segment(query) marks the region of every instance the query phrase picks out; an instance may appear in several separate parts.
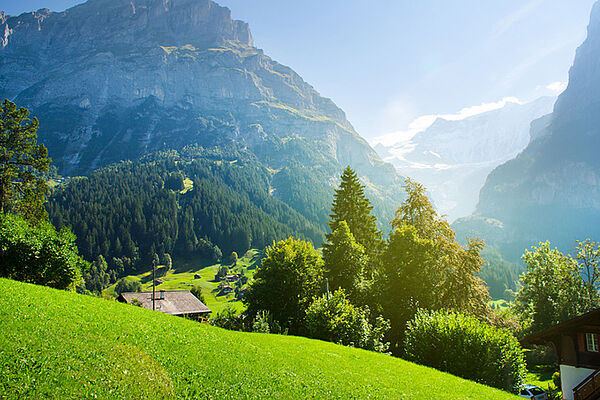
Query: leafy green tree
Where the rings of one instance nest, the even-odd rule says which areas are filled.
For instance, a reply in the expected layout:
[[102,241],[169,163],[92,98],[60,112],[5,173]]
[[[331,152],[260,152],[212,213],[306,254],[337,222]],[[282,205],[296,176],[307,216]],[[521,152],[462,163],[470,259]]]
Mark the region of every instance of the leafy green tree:
[[509,331],[492,327],[472,316],[442,310],[434,311],[420,310],[408,324],[405,339],[406,359],[425,365],[468,379],[515,393],[521,385],[526,371],[523,352],[516,338]]
[[515,297],[514,308],[526,331],[540,331],[565,320],[576,316],[586,310],[586,288],[576,261],[568,255],[564,255],[557,248],[551,249],[548,241],[540,243],[538,247],[532,246],[531,250],[526,250],[522,257],[527,269],[520,279],[522,287]]
[[16,105],[7,99],[0,106],[0,213],[13,212],[23,215],[27,220],[36,221],[47,218],[43,203],[48,190],[47,184],[40,174],[48,171],[50,161],[46,147],[37,143],[37,131],[39,124],[37,118],[29,119],[29,111],[25,108],[17,109]]
[[300,334],[304,325],[306,311],[313,298],[321,293],[324,285],[323,270],[323,263],[320,255],[313,247],[311,243],[290,237],[267,248],[265,257],[262,261],[262,266],[256,273],[247,293],[244,298],[244,303],[248,306],[247,315],[254,316],[258,312],[264,310],[269,311],[274,320],[284,329],[288,329],[291,334]]
[[129,277],[122,277],[117,283],[115,287],[115,294],[118,296],[123,293],[128,292],[141,292],[142,286],[140,282],[137,278]]
[[348,299],[343,288],[333,292],[331,296],[327,294],[315,299],[308,309],[306,314],[306,323],[307,333],[309,337],[381,352],[387,351],[389,343],[383,343],[383,338],[389,328],[389,322],[378,316],[374,326],[369,322],[370,312],[368,306],[360,307],[354,306]]
[[600,244],[589,239],[582,241],[577,241],[577,252],[576,259],[579,265],[580,274],[583,278],[586,294],[586,309],[590,310],[600,306]]
[[366,288],[363,281],[368,261],[365,250],[361,244],[357,243],[346,222],[341,220],[335,231],[330,235],[329,242],[323,245],[323,256],[327,278],[332,289],[342,288],[346,290],[350,298],[357,303],[363,303],[361,300],[365,295]]
[[377,287],[381,290],[381,303],[385,317],[390,319],[392,326],[390,337],[395,352],[401,352],[400,344],[404,333],[406,321],[411,320],[419,308],[432,309],[447,308],[474,314],[482,318],[486,317],[489,311],[487,304],[489,295],[483,281],[476,276],[484,263],[481,254],[484,242],[477,240],[470,240],[465,248],[455,241],[455,234],[445,220],[438,216],[425,193],[425,187],[407,178],[406,184],[407,198],[396,212],[395,218],[391,223],[393,230],[390,235],[387,248],[382,257],[382,273]]
[[335,190],[330,219],[328,223],[331,232],[325,236],[328,243],[332,243],[333,234],[338,228],[341,221],[345,221],[354,237],[357,242],[362,245],[371,261],[374,261],[383,247],[382,232],[376,228],[376,217],[371,214],[373,207],[364,194],[364,187],[360,182],[355,171],[348,166],[343,172],[339,188]]
[[18,215],[0,213],[0,277],[12,279],[60,289],[74,289],[76,285],[81,284],[81,271],[87,269],[88,265],[78,254],[77,248],[74,243],[75,237],[67,227],[58,231],[49,223],[45,221],[38,221],[35,226]]

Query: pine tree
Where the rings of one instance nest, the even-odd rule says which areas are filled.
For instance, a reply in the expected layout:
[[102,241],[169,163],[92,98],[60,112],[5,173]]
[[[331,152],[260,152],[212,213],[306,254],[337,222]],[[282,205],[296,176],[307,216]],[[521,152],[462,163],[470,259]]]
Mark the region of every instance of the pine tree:
[[348,166],[343,172],[339,188],[335,190],[329,223],[328,224],[332,232],[326,235],[327,242],[331,243],[333,236],[341,221],[346,221],[349,229],[356,241],[363,246],[371,261],[374,261],[376,257],[380,252],[383,246],[382,233],[376,226],[376,217],[371,214],[373,207],[370,202],[365,196],[364,191],[364,186],[361,185],[356,173]]

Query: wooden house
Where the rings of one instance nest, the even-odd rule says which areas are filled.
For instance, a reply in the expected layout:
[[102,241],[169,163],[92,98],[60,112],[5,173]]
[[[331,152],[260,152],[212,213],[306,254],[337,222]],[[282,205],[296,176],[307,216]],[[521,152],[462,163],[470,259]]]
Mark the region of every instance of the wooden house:
[[600,400],[600,353],[599,349],[600,321],[600,308],[554,326],[543,331],[531,334],[520,340],[521,344],[544,344],[551,345],[557,353],[559,359],[563,399],[574,400]]
[[[181,316],[201,321],[208,317],[211,312],[211,310],[199,300],[189,291],[156,291],[154,302],[155,311],[160,311],[172,315]],[[121,294],[116,300],[130,304],[136,303],[135,299],[145,308],[153,310],[152,291],[145,292],[126,292]]]

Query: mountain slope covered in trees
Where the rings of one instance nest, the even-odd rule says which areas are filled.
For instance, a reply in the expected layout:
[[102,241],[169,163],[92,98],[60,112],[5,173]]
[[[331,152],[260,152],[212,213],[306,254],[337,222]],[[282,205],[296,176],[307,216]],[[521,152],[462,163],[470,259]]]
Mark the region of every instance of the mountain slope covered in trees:
[[319,244],[324,232],[320,226],[310,221],[270,194],[272,190],[269,183],[272,174],[246,151],[189,148],[180,153],[173,151],[151,155],[137,162],[125,162],[101,169],[87,177],[75,178],[55,190],[50,197],[47,208],[51,219],[56,226],[69,226],[77,236],[77,244],[83,256],[89,260],[95,260],[101,255],[107,260],[109,270],[115,270],[116,274],[130,273],[140,267],[147,269],[155,253],[162,258],[163,253],[209,260],[215,260],[234,251],[242,254],[252,247],[262,248],[276,240],[292,235],[298,235]]
[[60,13],[44,9],[14,17],[0,16],[0,31],[6,33],[0,44],[0,95],[30,109],[40,119],[39,140],[47,146],[60,174],[68,175],[88,174],[97,168],[126,159],[133,160],[151,152],[182,148],[191,144],[209,147],[237,143],[248,148],[264,166],[274,171],[271,181],[276,196],[310,219],[326,223],[330,196],[343,168],[350,164],[368,186],[377,214],[389,220],[401,199],[397,198],[402,180],[391,165],[384,163],[354,129],[341,110],[329,99],[323,97],[291,69],[276,62],[254,46],[248,24],[231,19],[230,11],[209,0],[183,0],[175,2],[156,0],[91,0]]

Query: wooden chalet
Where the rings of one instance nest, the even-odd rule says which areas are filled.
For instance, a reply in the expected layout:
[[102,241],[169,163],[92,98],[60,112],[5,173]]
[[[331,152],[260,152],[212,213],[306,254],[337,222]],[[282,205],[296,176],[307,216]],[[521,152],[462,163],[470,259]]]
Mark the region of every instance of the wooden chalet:
[[[199,300],[189,291],[161,291],[155,292],[154,306],[156,311],[160,311],[172,315],[181,316],[201,321],[208,317],[211,312],[211,310]],[[137,302],[134,299],[138,300],[142,307],[153,310],[152,291],[145,292],[126,292],[121,294],[116,300],[130,304]]]
[[554,326],[543,331],[531,334],[520,340],[522,345],[535,344],[542,344],[551,345],[557,353],[559,361],[563,399],[574,400],[600,400],[600,349],[599,345],[600,327],[600,308],[592,311]]

